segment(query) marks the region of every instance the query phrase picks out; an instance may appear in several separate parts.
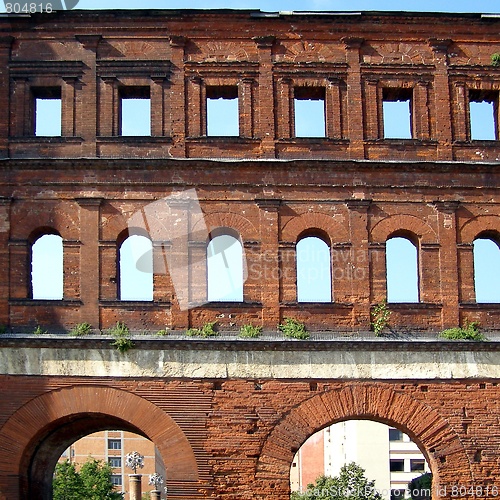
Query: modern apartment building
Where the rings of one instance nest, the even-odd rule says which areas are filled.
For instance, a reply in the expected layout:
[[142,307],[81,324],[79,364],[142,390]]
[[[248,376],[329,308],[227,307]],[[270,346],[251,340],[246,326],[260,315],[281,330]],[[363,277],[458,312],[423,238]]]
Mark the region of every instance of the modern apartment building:
[[375,481],[375,486],[385,499],[395,500],[405,496],[408,483],[412,479],[430,470],[424,457],[414,442],[400,430],[370,420],[348,420],[330,426],[313,435],[304,443],[295,456],[290,473],[292,491],[303,491],[321,475],[336,476],[344,464],[355,462],[365,469],[367,478]]
[[165,467],[159,451],[151,441],[139,435],[130,432],[115,430],[110,430],[93,433],[80,439],[71,445],[62,455],[61,459],[68,459],[73,463],[81,465],[91,457],[108,463],[113,469],[112,480],[117,490],[125,493],[124,499],[129,500],[128,492],[129,490],[128,475],[134,472],[125,466],[126,455],[134,451],[144,456],[144,468],[136,470],[142,475],[142,491],[146,492],[155,488],[148,484],[150,474],[156,472],[166,479]]

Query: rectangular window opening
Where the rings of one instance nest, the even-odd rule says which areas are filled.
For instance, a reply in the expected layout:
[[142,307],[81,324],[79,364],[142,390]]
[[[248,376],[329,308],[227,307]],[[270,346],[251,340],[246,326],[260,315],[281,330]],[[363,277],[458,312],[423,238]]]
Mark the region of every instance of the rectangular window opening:
[[121,462],[121,457],[109,457],[108,460],[110,467],[115,468],[121,468],[122,463]]
[[130,86],[128,87],[123,87],[119,90],[120,104],[120,135],[125,136],[151,136],[151,111],[150,88],[143,86]]
[[383,113],[384,139],[410,139],[413,137],[412,130],[412,89],[394,88],[383,88]]
[[122,446],[121,439],[108,439],[108,450],[121,450]]
[[498,140],[498,92],[492,91],[471,90],[469,94],[470,135],[471,140]]
[[114,487],[115,486],[122,486],[122,476],[117,474],[112,474],[111,477],[111,481]]
[[33,127],[35,136],[46,137],[56,137],[62,135],[62,110],[61,87],[41,87],[32,89],[34,113]]
[[404,460],[402,459],[391,459],[390,462],[390,472],[404,472]]
[[422,472],[422,474],[425,470],[425,460],[421,459],[411,459],[410,462],[410,468],[411,472]]
[[239,130],[239,113],[238,86],[206,86],[206,93],[207,131],[207,136],[230,136],[237,137],[240,135]]
[[398,429],[392,428],[390,428],[389,431],[389,440],[392,441],[403,441],[403,432]]
[[326,137],[325,106],[325,87],[308,87],[302,86],[294,88],[294,104],[295,126],[295,137],[318,137],[322,138]]

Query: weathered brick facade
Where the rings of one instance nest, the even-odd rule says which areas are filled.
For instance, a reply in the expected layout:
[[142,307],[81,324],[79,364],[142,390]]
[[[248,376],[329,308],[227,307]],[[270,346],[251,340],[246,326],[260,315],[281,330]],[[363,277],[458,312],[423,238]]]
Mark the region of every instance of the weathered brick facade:
[[[500,328],[500,306],[475,302],[472,242],[480,236],[500,242],[499,179],[499,121],[500,67],[491,64],[491,55],[500,52],[499,18],[478,15],[366,14],[281,15],[249,11],[71,11],[0,18],[0,266],[0,323],[14,333],[32,331],[37,324],[57,334],[86,321],[97,331],[123,320],[133,331],[172,329],[174,333],[215,320],[226,333],[250,322],[271,333],[285,316],[297,318],[314,332],[370,337],[370,309],[386,297],[385,242],[392,236],[406,236],[418,249],[419,303],[390,305],[394,332],[424,338],[437,357],[451,347],[428,339],[443,329],[476,320],[493,337]],[[454,484],[468,488],[463,497],[496,496],[488,489],[500,479],[497,342],[481,348],[490,357],[478,368],[466,356],[479,347],[452,348],[458,366],[472,363],[470,371],[435,375],[431,363],[426,374],[350,376],[301,375],[279,340],[262,342],[257,350],[282,352],[287,374],[211,375],[205,367],[187,377],[170,376],[166,360],[157,374],[130,375],[130,366],[142,366],[128,357],[103,376],[72,364],[81,352],[96,360],[110,347],[60,338],[55,340],[0,339],[0,351],[17,346],[26,361],[35,349],[68,367],[64,375],[41,367],[16,371],[2,356],[0,422],[0,499],[49,498],[47,473],[61,447],[86,433],[115,426],[144,433],[158,445],[167,466],[170,498],[288,498],[288,472],[294,452],[312,432],[344,418],[371,418],[397,426],[412,435],[428,459],[443,497],[452,497]],[[170,271],[158,271],[173,242],[152,240],[155,268],[153,302],[119,301],[118,251],[129,231],[128,220],[153,202],[194,187],[209,232],[228,231],[240,240],[245,250],[248,274],[241,303],[213,302],[181,309]],[[318,235],[329,245],[332,259],[332,303],[297,302],[295,246],[304,235]],[[31,246],[41,234],[60,234],[64,248],[64,300],[33,300],[31,289]],[[207,94],[238,96],[239,137],[207,136]],[[121,136],[120,101],[122,95],[147,95],[151,102],[151,136]],[[294,99],[297,95],[325,100],[325,138],[295,137]],[[412,139],[384,139],[383,102],[410,96]],[[36,96],[60,96],[62,108],[61,137],[42,137],[34,134]],[[205,274],[207,241],[181,198],[172,206],[191,229],[182,252]],[[496,140],[471,140],[470,100],[495,102]],[[161,342],[166,355],[191,350],[191,339]],[[206,283],[197,282],[185,270],[190,289],[205,295]],[[334,339],[326,348],[319,340],[308,343],[306,350],[337,349]],[[220,346],[220,353],[239,351],[237,339]],[[368,353],[393,340],[364,344]],[[151,345],[137,341],[147,362]],[[219,352],[218,345],[205,344],[202,351]],[[405,342],[396,348],[405,364]]]

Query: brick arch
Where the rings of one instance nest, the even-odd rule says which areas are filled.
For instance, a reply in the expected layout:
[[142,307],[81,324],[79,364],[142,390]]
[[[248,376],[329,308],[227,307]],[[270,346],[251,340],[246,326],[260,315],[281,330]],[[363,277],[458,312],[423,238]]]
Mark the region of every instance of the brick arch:
[[325,231],[333,243],[341,242],[345,242],[349,241],[349,234],[346,226],[338,222],[332,217],[326,214],[318,212],[308,212],[293,218],[283,226],[281,238],[283,241],[296,242],[300,234],[313,228],[319,229]]
[[405,231],[413,233],[421,238],[422,243],[437,243],[437,235],[430,225],[425,222],[421,219],[415,216],[406,214],[400,214],[387,217],[376,223],[371,230],[370,235],[370,242],[385,242],[389,236],[393,233],[401,231]]
[[200,228],[201,224],[205,224],[208,229],[208,232],[212,231],[217,228],[225,227],[230,228],[238,232],[243,242],[244,241],[254,241],[258,240],[258,233],[254,225],[246,218],[238,214],[231,212],[215,212],[211,213],[205,214],[203,219],[198,220],[196,224],[193,224],[192,233],[196,233]]
[[496,215],[482,215],[473,218],[465,222],[459,229],[459,240],[463,243],[472,243],[480,233],[487,232],[495,232],[500,233],[500,217]]
[[396,427],[408,434],[426,456],[434,476],[434,486],[449,483],[472,484],[472,477],[469,460],[459,437],[444,418],[435,410],[423,402],[398,392],[386,384],[359,383],[321,393],[305,401],[290,411],[274,428],[264,443],[257,466],[256,478],[264,489],[264,482],[287,493],[289,486],[289,472],[295,453],[309,436],[329,425],[349,419],[363,419],[372,420]]
[[[51,477],[47,478],[61,453],[73,441],[97,430],[109,429],[121,422],[124,429],[139,433],[150,439],[158,448],[166,466],[167,481],[176,483],[176,488],[182,490],[182,483],[186,483],[186,488],[192,489],[194,481],[198,481],[198,465],[190,444],[180,427],[170,416],[152,403],[136,395],[110,387],[98,386],[74,386],[49,392],[32,400],[16,411],[0,430],[0,450],[9,450],[9,453],[0,453],[0,468],[4,473],[4,477],[9,476],[12,484],[0,484],[0,499],[15,498],[27,498],[26,491],[30,491],[30,498],[47,499],[47,484],[41,484],[39,476],[43,475],[43,482],[51,484]],[[58,446],[55,450],[49,449],[55,442]]]

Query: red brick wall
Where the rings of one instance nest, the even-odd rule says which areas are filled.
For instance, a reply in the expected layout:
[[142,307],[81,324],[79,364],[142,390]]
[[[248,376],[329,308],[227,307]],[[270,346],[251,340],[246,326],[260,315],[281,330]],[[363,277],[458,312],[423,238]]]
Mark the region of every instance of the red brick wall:
[[[499,410],[500,395],[496,383],[488,381],[432,383],[415,381],[389,382],[345,382],[333,380],[308,381],[260,380],[183,381],[179,380],[114,380],[93,378],[3,377],[1,386],[3,404],[0,415],[2,459],[0,478],[0,498],[28,498],[17,493],[19,476],[23,486],[27,480],[27,465],[34,457],[35,471],[41,456],[46,458],[44,474],[51,454],[86,432],[117,426],[146,434],[159,448],[167,468],[168,487],[173,498],[268,498],[285,499],[289,493],[289,472],[294,454],[305,440],[316,431],[335,422],[347,419],[367,418],[395,426],[408,433],[424,452],[443,496],[451,498],[453,486],[492,488],[498,477],[497,449],[500,443],[495,431]],[[458,495],[469,498],[475,494]],[[57,439],[50,438],[54,431]]]

